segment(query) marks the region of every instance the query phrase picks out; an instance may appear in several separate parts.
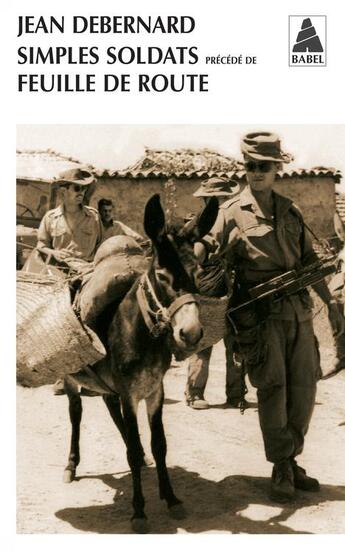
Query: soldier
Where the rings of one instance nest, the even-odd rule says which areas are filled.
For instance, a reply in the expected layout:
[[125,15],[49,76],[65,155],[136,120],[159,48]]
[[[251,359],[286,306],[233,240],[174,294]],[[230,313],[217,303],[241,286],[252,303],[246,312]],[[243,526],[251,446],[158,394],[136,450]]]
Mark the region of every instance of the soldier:
[[61,196],[61,202],[56,208],[49,211],[44,215],[39,227],[37,248],[39,252],[51,258],[58,264],[66,265],[78,271],[84,264],[92,261],[96,251],[102,240],[102,226],[97,209],[84,205],[84,198],[89,186],[96,180],[88,170],[81,168],[73,168],[59,174],[57,181]]
[[[209,366],[213,347],[210,347],[191,356],[188,362],[188,376],[185,394],[187,405],[196,410],[201,410],[209,408],[209,403],[205,400],[204,395],[209,373]],[[238,408],[240,404],[242,393],[242,384],[241,365],[234,362],[233,355],[232,338],[229,332],[225,333],[224,340],[226,359],[226,405],[230,408]],[[193,193],[194,197],[201,197],[206,204],[210,197],[217,197],[220,204],[232,198],[238,194],[240,190],[239,186],[236,182],[220,177],[213,177],[203,182],[201,186]],[[206,294],[212,296],[219,296],[226,295],[228,291],[225,281],[217,278],[213,285],[210,285]],[[213,271],[214,264],[207,265],[207,260],[204,258],[203,266],[206,277],[209,275],[208,269],[210,266]],[[200,292],[204,293],[201,285]],[[218,270],[221,271],[220,265]]]
[[[257,390],[259,418],[267,460],[273,464],[270,492],[272,500],[284,502],[293,499],[295,490],[319,491],[319,483],[317,479],[307,476],[306,471],[296,463],[296,456],[302,452],[305,437],[314,407],[317,381],[320,376],[320,358],[312,323],[312,303],[307,290],[274,303],[270,300],[238,310],[232,317],[237,332],[236,341],[237,353],[244,360],[250,381]],[[217,220],[206,243],[209,255],[216,254],[223,257],[229,270],[235,270],[235,278],[232,305],[236,306],[248,299],[248,289],[292,269],[314,262],[317,258],[312,246],[310,237],[306,231],[301,213],[291,200],[273,191],[276,175],[282,164],[290,161],[292,157],[282,152],[278,135],[266,132],[256,132],[245,135],[241,143],[241,149],[244,157],[247,185],[237,197],[226,202],[220,207]],[[324,280],[313,287],[328,308],[329,319],[334,333],[338,335],[342,333],[344,324],[326,284]],[[206,252],[200,244],[198,255],[201,262]]]
[[[39,227],[37,248],[40,253],[46,256],[58,266],[70,269],[78,273],[89,267],[89,263],[93,260],[96,251],[102,240],[102,224],[97,210],[84,204],[85,195],[89,187],[95,180],[93,176],[88,170],[81,168],[74,168],[60,173],[57,182],[59,186],[61,197],[61,202],[56,208],[49,211],[44,215]],[[63,380],[59,379],[54,383],[54,395],[61,395],[65,393]]]

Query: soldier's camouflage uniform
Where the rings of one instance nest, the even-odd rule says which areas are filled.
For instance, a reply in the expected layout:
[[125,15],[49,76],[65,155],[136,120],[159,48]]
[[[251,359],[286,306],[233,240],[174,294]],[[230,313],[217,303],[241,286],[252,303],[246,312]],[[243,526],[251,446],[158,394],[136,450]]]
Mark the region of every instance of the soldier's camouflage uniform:
[[[315,401],[316,383],[320,376],[319,351],[312,324],[312,301],[307,291],[277,301],[267,300],[259,306],[249,307],[239,311],[233,317],[238,330],[237,354],[244,360],[250,381],[257,388],[259,416],[267,460],[277,463],[301,453]],[[292,269],[298,268],[317,260],[310,238],[305,230],[301,213],[291,200],[273,192],[274,206],[274,216],[268,219],[261,210],[248,185],[237,197],[222,204],[216,222],[208,239],[209,255],[215,254],[223,257],[229,270],[235,270],[235,281],[232,300],[233,306],[248,299],[247,289]]]

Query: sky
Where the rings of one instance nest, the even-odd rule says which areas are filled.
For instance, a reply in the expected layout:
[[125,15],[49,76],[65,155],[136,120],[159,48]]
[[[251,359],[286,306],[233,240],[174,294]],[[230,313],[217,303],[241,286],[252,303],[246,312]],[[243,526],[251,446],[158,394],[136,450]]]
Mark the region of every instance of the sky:
[[[283,150],[290,153],[295,157],[289,167],[308,168],[316,166],[334,167],[341,170],[345,175],[345,125],[217,125],[17,125],[17,149],[45,150],[49,148],[59,153],[75,158],[83,163],[94,165],[98,169],[108,169],[113,170],[125,168],[137,162],[144,153],[145,146],[150,148],[165,149],[186,147],[199,148],[209,148],[240,159],[240,137],[247,132],[261,130],[269,130],[277,133],[280,137]],[[345,178],[338,189],[345,192]]]

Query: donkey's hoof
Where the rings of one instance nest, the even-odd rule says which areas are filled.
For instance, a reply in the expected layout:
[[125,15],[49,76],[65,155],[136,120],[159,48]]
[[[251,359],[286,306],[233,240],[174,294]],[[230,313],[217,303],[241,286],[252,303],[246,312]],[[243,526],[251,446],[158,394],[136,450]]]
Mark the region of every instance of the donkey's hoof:
[[67,469],[64,470],[63,478],[63,482],[66,483],[71,483],[75,478],[75,470]]
[[139,534],[145,534],[149,532],[149,526],[148,522],[146,518],[134,518],[131,520],[131,524],[133,532]]
[[169,514],[173,519],[180,520],[184,519],[187,517],[187,513],[182,503],[179,503],[169,507]]

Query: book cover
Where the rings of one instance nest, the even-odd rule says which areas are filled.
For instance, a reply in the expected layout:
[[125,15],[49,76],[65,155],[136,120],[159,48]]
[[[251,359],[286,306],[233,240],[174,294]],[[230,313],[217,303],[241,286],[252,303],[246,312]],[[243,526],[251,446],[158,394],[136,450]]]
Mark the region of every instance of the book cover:
[[[252,545],[249,535],[265,535],[264,546],[273,544],[267,535],[337,535],[336,546],[341,546],[344,529],[344,379],[341,332],[343,314],[344,175],[345,130],[343,92],[344,55],[343,32],[344,9],[341,3],[316,1],[263,2],[136,1],[114,2],[17,0],[3,9],[3,168],[3,309],[2,330],[4,355],[2,416],[6,445],[2,457],[6,494],[6,543],[17,549],[62,546],[56,535],[64,535],[63,545],[85,544],[84,535],[102,539],[102,546],[118,546],[120,536],[139,532],[165,536],[168,547],[174,534],[185,535],[182,545],[207,547],[214,542],[201,537],[222,533],[221,546]],[[332,276],[326,272],[329,292],[311,291],[315,306],[301,312],[306,280],[286,298],[278,297],[268,316],[274,332],[281,324],[284,343],[274,350],[273,332],[264,338],[276,359],[271,372],[248,368],[257,340],[244,350],[226,321],[221,295],[234,296],[240,273],[250,288],[298,268],[310,245],[321,260],[332,258]],[[224,284],[227,291],[196,301],[195,273],[183,252],[192,239],[209,245],[206,287]],[[254,203],[273,169],[273,178],[274,202]],[[147,326],[140,334],[131,308],[131,299]],[[162,406],[167,448],[166,462],[171,483],[167,482],[160,410]],[[313,325],[319,347],[310,333],[300,337],[307,320]],[[294,458],[319,485],[318,489],[294,464]],[[193,255],[201,265],[206,259],[195,244]],[[114,314],[124,296],[128,302],[121,316]],[[220,209],[213,217],[211,197],[218,197]],[[182,223],[186,229],[177,236],[168,230]],[[295,336],[288,338],[288,323],[298,324]],[[159,541],[150,537],[139,545],[158,546]],[[279,209],[293,210],[288,223]],[[212,263],[219,253],[223,272]],[[316,377],[324,377],[318,382],[316,399],[313,392]],[[287,501],[272,501],[277,491]],[[67,376],[82,370],[79,380]],[[339,311],[332,319],[330,303]],[[12,236],[16,219],[16,248]],[[14,379],[17,350],[17,387]]]

